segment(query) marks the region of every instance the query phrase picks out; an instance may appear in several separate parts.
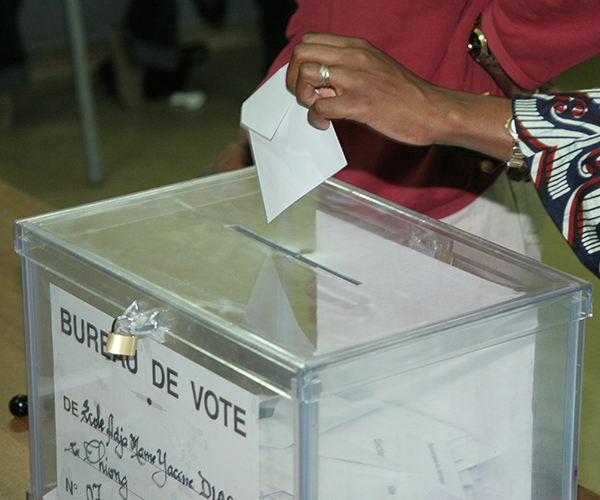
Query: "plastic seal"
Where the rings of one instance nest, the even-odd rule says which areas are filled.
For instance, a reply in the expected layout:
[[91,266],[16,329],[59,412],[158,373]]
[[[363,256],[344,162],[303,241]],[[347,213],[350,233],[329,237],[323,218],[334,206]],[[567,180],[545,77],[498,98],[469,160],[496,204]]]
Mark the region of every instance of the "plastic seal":
[[143,338],[150,338],[161,344],[164,343],[165,333],[168,332],[173,322],[173,317],[169,312],[168,308],[150,308],[145,302],[136,300],[127,308],[123,314],[117,317],[113,323],[112,332],[108,334],[106,349],[107,353],[119,355],[132,356],[136,353],[138,339]]

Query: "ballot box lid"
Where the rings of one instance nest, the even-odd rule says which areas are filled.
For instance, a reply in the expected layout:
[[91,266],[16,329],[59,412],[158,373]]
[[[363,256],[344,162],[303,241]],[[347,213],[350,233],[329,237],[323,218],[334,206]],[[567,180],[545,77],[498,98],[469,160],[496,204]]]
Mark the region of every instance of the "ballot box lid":
[[[582,297],[575,320],[590,315],[590,285],[540,263],[335,180],[325,182],[267,225],[255,168],[216,175],[16,221],[16,249],[26,260],[79,284],[91,294],[110,296],[115,311],[124,310],[137,294],[187,316],[243,350],[294,370],[323,366],[444,334],[447,330],[506,316],[566,297]],[[504,333],[470,336],[475,345],[502,341]],[[517,335],[526,335],[528,327],[520,326]],[[194,334],[188,332],[187,343],[195,343]],[[198,345],[210,351],[198,335]]]

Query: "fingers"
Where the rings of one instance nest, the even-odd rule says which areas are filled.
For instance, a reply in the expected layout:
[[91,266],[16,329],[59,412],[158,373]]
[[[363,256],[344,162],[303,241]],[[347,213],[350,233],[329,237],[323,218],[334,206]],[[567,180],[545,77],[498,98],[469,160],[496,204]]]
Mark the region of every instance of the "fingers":
[[344,102],[346,100],[343,95],[342,97],[320,99],[316,101],[309,107],[308,116],[308,121],[317,128],[324,130],[328,128],[332,119],[345,118],[347,117],[347,109]]
[[350,59],[359,59],[355,55],[343,52],[348,49],[335,48],[330,46],[313,45],[309,47],[302,47],[294,54],[286,75],[286,83],[288,87],[295,95],[299,102],[309,107],[317,100],[324,97],[332,97],[339,96],[347,90],[348,75],[357,71],[361,66]]
[[305,79],[313,85],[313,90],[321,85],[321,78],[320,69],[323,64],[328,65],[331,72],[331,67],[340,63],[341,54],[340,53],[341,49],[327,45],[311,44],[300,44],[295,47],[286,75],[286,84],[294,93],[297,87],[298,81],[301,77]]
[[380,71],[381,65],[379,51],[366,40],[325,34],[306,34],[295,48],[286,75],[286,84],[295,95],[298,101],[309,108],[308,119],[316,128],[327,129],[331,119],[351,119],[358,113],[357,103],[364,102],[364,95],[372,91],[372,86],[367,83],[374,73]]
[[309,108],[308,119],[316,127],[326,129],[331,119],[355,119],[356,103],[363,101],[364,96],[371,90],[365,82],[368,76],[365,72],[353,68],[336,65],[329,66],[329,86],[323,87],[322,63],[306,62],[300,66],[296,83],[295,92],[296,97],[299,102]]
[[328,128],[330,121],[340,119],[353,121],[363,123],[368,126],[368,109],[371,107],[368,100],[348,93],[334,98],[322,99],[317,100],[309,109],[308,114],[308,121],[317,128],[324,129]]
[[[333,97],[337,95],[336,88],[332,83],[333,75],[335,71],[333,67],[313,62],[305,62],[298,69],[292,89],[295,94],[298,101],[309,107],[318,99],[325,97]],[[328,82],[324,82],[324,73],[328,73],[327,78]],[[323,83],[329,84],[323,87]]]
[[374,47],[364,39],[345,37],[334,35],[312,33],[304,35],[301,42],[294,49],[286,77],[286,84],[296,95],[300,94],[299,100],[310,106],[321,95],[311,95],[322,86],[322,76],[320,72],[322,65],[328,66],[330,73],[330,87],[336,89],[334,77],[331,73],[334,67],[357,67],[365,60],[364,53],[372,51]]
[[357,48],[370,46],[370,43],[365,40],[365,39],[353,37],[348,37],[323,33],[308,33],[303,35],[300,44],[311,44],[328,45],[334,47],[355,47]]

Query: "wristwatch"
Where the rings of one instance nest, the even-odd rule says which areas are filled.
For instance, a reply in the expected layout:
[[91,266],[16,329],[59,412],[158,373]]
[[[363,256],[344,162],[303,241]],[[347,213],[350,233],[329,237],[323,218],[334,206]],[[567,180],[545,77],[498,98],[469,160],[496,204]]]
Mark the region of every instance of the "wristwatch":
[[467,47],[468,52],[478,64],[488,72],[507,97],[512,97],[516,94],[528,94],[533,93],[516,84],[506,73],[499,62],[490,50],[487,39],[481,27],[481,16],[479,16],[476,21],[473,29],[471,33]]
[[475,61],[484,66],[498,66],[498,62],[494,55],[490,52],[487,40],[481,28],[481,23],[479,18],[478,18],[469,38],[468,49],[469,54],[475,59]]

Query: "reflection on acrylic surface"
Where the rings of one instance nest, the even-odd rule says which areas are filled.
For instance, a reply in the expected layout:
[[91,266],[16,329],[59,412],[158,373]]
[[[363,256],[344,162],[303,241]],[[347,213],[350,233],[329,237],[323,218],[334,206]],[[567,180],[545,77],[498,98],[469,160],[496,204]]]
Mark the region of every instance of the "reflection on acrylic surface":
[[[532,368],[535,344],[530,337],[493,347],[400,375],[352,393],[322,399],[319,403],[319,434],[318,445],[319,497],[352,500],[404,498],[414,500],[487,500],[491,499],[526,500],[531,498],[532,451],[533,421],[531,407],[533,381]],[[280,397],[276,403],[270,399],[270,411],[260,421],[260,473],[262,498],[272,500],[294,495],[294,472],[293,402]]]
[[[318,403],[318,455],[319,497],[352,500],[396,498],[415,500],[529,500],[531,495],[533,417],[531,406],[533,392],[534,337],[530,336],[453,357],[376,382],[354,392],[323,398]],[[309,258],[325,266],[335,266],[335,271],[353,277],[359,286],[319,271],[314,273],[314,296],[304,305],[314,313],[309,322],[297,321],[298,304],[288,285],[294,276],[293,267],[266,257],[251,295],[242,325],[305,359],[349,346],[371,343],[398,330],[409,331],[423,324],[458,316],[519,296],[514,290],[484,280],[361,229],[349,226],[326,214],[318,213],[316,246]],[[294,496],[294,401],[275,397],[261,404],[260,437],[260,461],[261,497],[266,500],[285,500]],[[518,331],[534,331],[538,325],[535,312],[509,316],[497,328]],[[443,335],[436,339],[436,350],[452,349]],[[303,331],[303,325],[316,323],[314,342]],[[463,331],[465,337],[477,338],[478,332],[470,326]],[[342,243],[350,230],[352,246]],[[377,247],[377,259],[367,257]]]
[[[293,258],[293,252],[265,252],[263,263],[249,296],[241,326],[305,359],[313,355],[340,352],[347,348],[370,345],[382,339],[409,333],[421,327],[446,322],[518,297],[522,293],[471,274],[323,212],[317,210],[313,246],[302,255],[303,261]],[[527,324],[518,326],[531,328],[537,324],[527,320]]]

